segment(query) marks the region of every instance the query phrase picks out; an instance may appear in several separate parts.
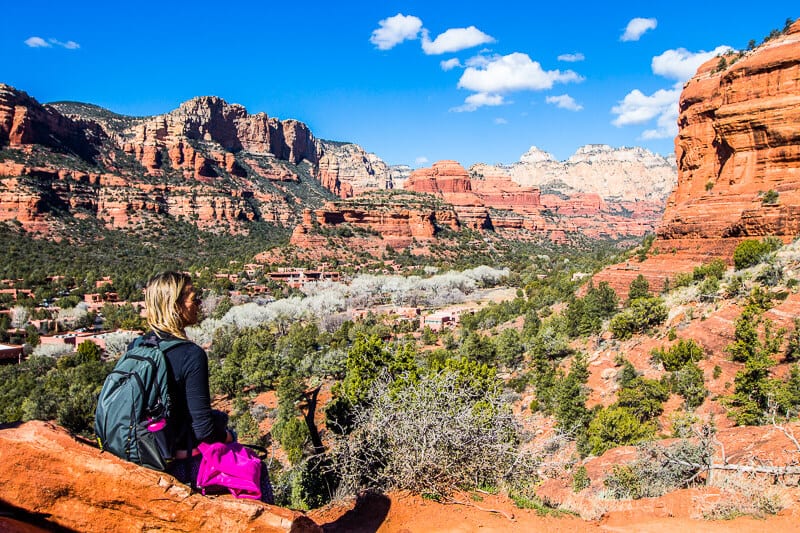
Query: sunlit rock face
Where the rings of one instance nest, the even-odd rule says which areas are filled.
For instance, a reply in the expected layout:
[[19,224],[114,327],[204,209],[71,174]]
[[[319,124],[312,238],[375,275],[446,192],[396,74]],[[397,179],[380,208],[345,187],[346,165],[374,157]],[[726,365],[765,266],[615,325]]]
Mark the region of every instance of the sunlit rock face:
[[685,86],[680,98],[679,132],[674,142],[679,180],[668,201],[651,253],[644,262],[633,261],[607,268],[596,276],[595,281],[609,281],[624,297],[631,280],[641,273],[649,279],[651,289],[659,290],[669,278],[716,258],[731,262],[734,249],[742,239],[776,236],[788,243],[800,233],[800,120],[800,22],[796,22],[782,35],[763,44],[754,50],[727,56],[723,69],[719,57],[707,62]]
[[[716,238],[771,235],[790,237],[797,235],[800,227],[800,129],[796,126],[800,120],[800,23],[795,23],[788,32],[733,61],[734,56],[728,56],[728,68],[718,69],[719,59],[715,58],[700,67],[696,75],[686,84],[680,99],[679,133],[675,141],[678,170],[678,183],[668,201],[659,236],[664,239],[697,238],[712,239]],[[764,195],[771,190],[779,193],[775,201],[765,201]]]

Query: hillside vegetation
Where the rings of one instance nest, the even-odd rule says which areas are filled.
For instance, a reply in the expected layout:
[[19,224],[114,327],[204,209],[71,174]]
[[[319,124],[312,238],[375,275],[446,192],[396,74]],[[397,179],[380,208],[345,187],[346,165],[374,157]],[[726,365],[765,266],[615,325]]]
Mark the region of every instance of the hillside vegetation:
[[[540,491],[562,482],[592,499],[653,497],[678,488],[721,482],[709,473],[719,467],[719,431],[738,426],[774,424],[778,427],[795,418],[800,407],[799,324],[788,318],[800,301],[794,274],[800,266],[797,243],[776,249],[775,241],[742,242],[736,255],[750,257],[732,270],[717,261],[673,280],[669,293],[652,294],[644,277],[635,279],[625,303],[605,284],[589,284],[576,296],[580,266],[598,265],[587,258],[556,262],[542,256],[520,271],[481,267],[461,272],[438,272],[433,268],[418,277],[360,275],[345,284],[327,282],[308,286],[293,298],[209,310],[209,317],[190,334],[209,349],[212,389],[225,400],[242,441],[279,446],[271,467],[280,504],[303,509],[319,507],[333,498],[367,489],[382,491],[404,489],[436,499],[448,499],[455,491],[491,491],[506,494],[521,506],[545,508]],[[54,358],[34,355],[21,365],[0,368],[0,415],[3,421],[52,418],[76,433],[90,432],[94,398],[110,365],[91,346],[81,345],[75,354]],[[433,309],[465,304],[486,289],[511,283],[518,287],[516,298],[479,305],[472,314],[462,314],[459,328],[440,332],[381,310],[411,306]],[[629,444],[642,446],[635,461],[612,462],[598,479],[595,462]],[[765,502],[728,511],[759,514],[779,510],[782,497],[778,486]],[[547,497],[550,506],[571,509],[563,491]],[[716,330],[721,317],[730,317],[732,327]],[[373,310],[363,318],[353,319],[353,309]],[[778,474],[783,466],[777,465],[754,472]],[[264,393],[278,400],[275,408],[264,403]],[[708,509],[709,517],[725,513],[719,509]]]

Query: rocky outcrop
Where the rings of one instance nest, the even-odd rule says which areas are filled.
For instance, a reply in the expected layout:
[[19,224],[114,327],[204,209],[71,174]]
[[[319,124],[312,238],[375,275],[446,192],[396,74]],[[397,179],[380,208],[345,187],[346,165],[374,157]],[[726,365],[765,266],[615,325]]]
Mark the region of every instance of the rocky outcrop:
[[368,153],[359,145],[348,143],[336,143],[329,141],[320,141],[322,155],[319,162],[319,179],[324,186],[342,198],[348,198],[370,190],[393,188],[392,177],[393,173],[388,165],[374,154]]
[[472,191],[472,184],[468,173],[458,162],[450,160],[444,160],[433,164],[431,168],[425,168],[414,170],[404,184],[404,189],[420,193],[432,194],[441,198],[446,202],[453,205],[460,221],[466,226],[475,229],[482,229],[492,227],[487,206],[480,196]]
[[[304,211],[303,222],[295,228],[290,243],[301,248],[308,249],[325,245],[329,236],[343,237],[366,236],[377,237],[393,247],[407,247],[415,240],[428,240],[434,237],[440,228],[458,229],[462,225],[454,207],[432,201],[430,197],[410,193],[382,191],[373,193],[366,193],[352,199],[326,203],[321,209]],[[342,225],[346,225],[346,229],[339,230]]]
[[[455,161],[440,161],[431,167],[413,171],[405,185],[405,189],[437,195],[454,206],[460,220],[470,227],[533,231],[558,241],[565,241],[565,234],[579,232],[591,238],[618,238],[640,237],[653,230],[661,212],[658,204],[650,202],[625,201],[620,199],[606,200],[596,193],[542,194],[537,187],[523,187],[504,173],[492,174],[493,168],[481,167],[482,172],[477,172],[473,166],[472,176]],[[532,153],[540,160],[553,162],[551,157]]]
[[[794,125],[800,118],[800,23],[795,23],[786,34],[764,44],[755,50],[727,57],[728,68],[718,69],[719,59],[715,58],[700,67],[696,75],[686,84],[680,99],[679,133],[675,142],[679,174],[678,184],[668,201],[659,236],[666,240],[686,238],[714,239],[732,237],[775,235],[791,238],[800,232],[800,133]],[[764,195],[771,190],[778,194],[774,201],[765,201]]]
[[567,161],[559,162],[550,154],[534,147],[520,157],[520,161],[509,165],[497,165],[475,164],[469,170],[474,175],[496,175],[507,176],[520,185],[549,190],[557,190],[568,195],[577,193],[596,194],[607,200],[646,201],[662,204],[675,185],[677,173],[674,159],[660,156],[642,148],[634,147],[613,148],[602,144],[581,146]]
[[796,22],[784,34],[763,44],[755,50],[727,55],[723,66],[719,58],[708,61],[685,86],[680,98],[679,133],[675,140],[678,175],[677,186],[669,197],[651,254],[644,262],[610,267],[595,276],[595,281],[610,281],[624,298],[630,281],[640,273],[647,277],[652,288],[659,289],[666,279],[716,258],[730,262],[736,245],[744,238],[777,236],[788,242],[800,233],[800,132],[794,125],[800,118],[800,22]]
[[[34,235],[49,235],[58,230],[60,217],[92,216],[109,228],[130,229],[153,215],[181,218],[207,230],[241,232],[246,221],[259,220],[292,225],[304,207],[318,207],[331,197],[315,180],[319,158],[319,144],[305,124],[294,120],[280,121],[261,113],[250,116],[244,108],[215,97],[199,97],[186,102],[170,113],[152,117],[125,117],[92,105],[62,102],[43,106],[22,91],[0,84],[0,148],[6,148],[0,164],[0,220],[15,220]],[[288,190],[283,184],[287,182],[303,183]]]
[[313,521],[300,513],[250,500],[236,500],[229,495],[209,497],[196,493],[170,476],[126,462],[76,440],[65,431],[48,423],[34,421],[0,428],[0,501],[29,515],[45,517],[52,527],[87,532],[160,530],[166,532],[191,531],[270,532],[293,531],[313,533],[322,531]]
[[6,145],[17,148],[28,145],[40,145],[62,152],[75,154],[87,161],[92,161],[96,158],[105,139],[102,129],[96,124],[84,120],[68,118],[49,106],[42,106],[23,91],[19,91],[7,85],[0,83],[0,147]]
[[[229,104],[220,98],[207,96],[194,98],[181,104],[179,108],[169,113],[135,121],[130,127],[112,133],[124,151],[133,155],[152,175],[160,175],[165,165],[184,170],[197,179],[216,176],[204,155],[198,153],[196,146],[203,143],[213,143],[231,154],[243,151],[254,154],[268,155],[296,164],[303,160],[316,164],[318,160],[316,141],[306,125],[296,120],[281,121],[261,113],[249,115],[244,107],[237,104]],[[110,123],[105,121],[106,131],[112,131]]]

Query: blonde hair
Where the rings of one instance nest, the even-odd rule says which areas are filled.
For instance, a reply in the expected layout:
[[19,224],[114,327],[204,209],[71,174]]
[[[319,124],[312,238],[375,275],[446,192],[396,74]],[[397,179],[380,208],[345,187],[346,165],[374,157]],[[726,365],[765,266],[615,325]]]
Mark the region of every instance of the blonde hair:
[[145,299],[146,317],[149,327],[156,330],[171,334],[179,338],[186,339],[185,328],[186,324],[179,307],[186,287],[192,284],[191,277],[184,273],[168,271],[154,276],[149,280],[145,289]]

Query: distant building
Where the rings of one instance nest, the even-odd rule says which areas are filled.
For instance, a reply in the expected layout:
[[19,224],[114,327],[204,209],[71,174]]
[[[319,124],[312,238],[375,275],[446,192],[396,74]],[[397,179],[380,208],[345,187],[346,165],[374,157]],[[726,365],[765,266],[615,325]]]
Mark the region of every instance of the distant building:
[[422,327],[428,326],[432,331],[440,331],[446,328],[454,328],[457,322],[457,316],[450,312],[439,312],[437,313],[433,313],[425,317],[423,322]]
[[23,346],[0,344],[0,364],[18,364],[22,362],[23,352]]
[[268,274],[271,280],[284,283],[293,288],[300,288],[307,283],[324,280],[336,282],[340,281],[340,273],[337,271],[315,270],[295,269],[281,269],[276,272],[271,272]]

